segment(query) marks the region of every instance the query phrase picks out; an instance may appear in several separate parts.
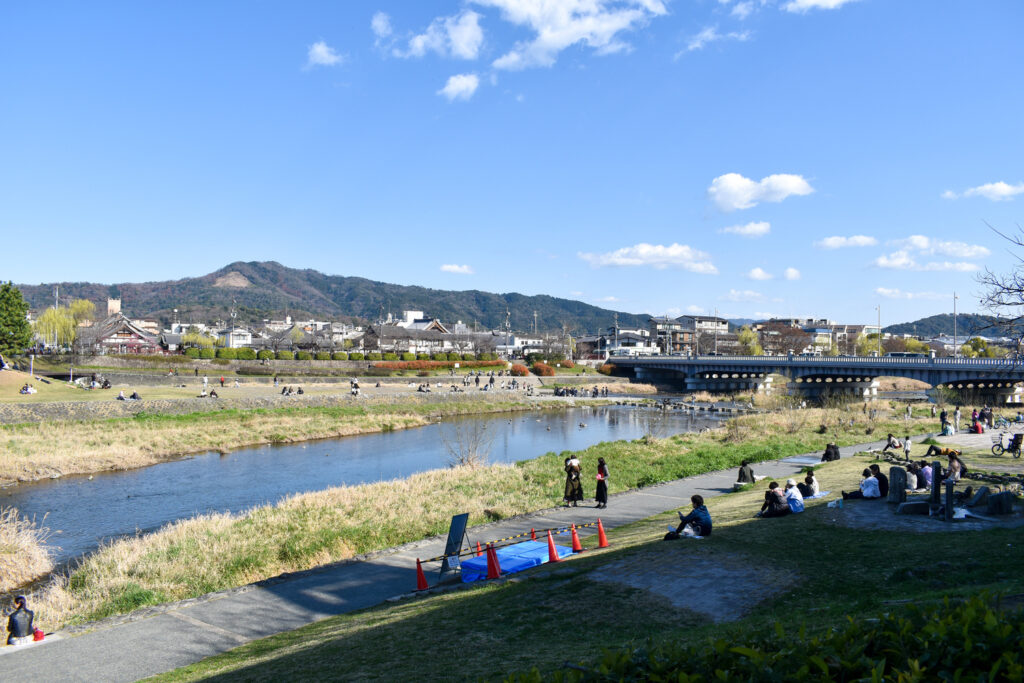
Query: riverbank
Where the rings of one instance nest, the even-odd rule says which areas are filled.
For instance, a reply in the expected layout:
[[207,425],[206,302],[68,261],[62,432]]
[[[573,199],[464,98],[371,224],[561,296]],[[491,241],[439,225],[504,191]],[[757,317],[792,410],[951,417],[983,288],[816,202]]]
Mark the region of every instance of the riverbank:
[[415,427],[452,416],[566,407],[564,402],[509,395],[484,398],[475,394],[416,394],[400,396],[365,397],[355,401],[348,397],[311,397],[298,403],[270,404],[276,407],[228,408],[177,415],[140,413],[134,417],[91,421],[53,421],[0,426],[0,437],[6,446],[0,453],[0,486],[69,475],[133,469],[196,453],[355,435]]
[[[275,505],[259,507],[240,515],[209,515],[178,522],[147,536],[113,542],[88,557],[66,580],[55,581],[36,601],[38,619],[49,628],[129,611],[142,606],[183,599],[345,559],[444,532],[452,514],[468,512],[473,526],[548,507],[561,499],[564,478],[562,464],[565,454],[549,453],[534,460],[505,465],[437,470],[394,481],[332,489],[294,496]],[[601,444],[580,452],[586,473],[592,470],[599,456],[605,458],[613,474],[610,486],[612,493],[736,466],[744,459],[756,462],[822,449],[828,439],[843,444],[864,442],[866,434],[900,430],[923,431],[930,423],[925,420],[879,419],[862,422],[838,416],[837,411],[809,410],[734,418],[725,429],[714,432]]]

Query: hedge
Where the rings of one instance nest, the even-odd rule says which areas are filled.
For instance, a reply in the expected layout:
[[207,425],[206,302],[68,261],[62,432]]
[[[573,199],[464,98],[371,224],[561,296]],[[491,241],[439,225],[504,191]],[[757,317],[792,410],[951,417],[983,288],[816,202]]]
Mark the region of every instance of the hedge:
[[438,352],[440,353],[435,353],[431,355],[431,360],[436,361],[445,361],[449,360],[447,353]]
[[322,361],[327,361],[331,360],[331,352],[316,352],[315,356],[315,360]]
[[[417,360],[415,361],[385,361],[374,363],[374,367],[398,370],[432,370],[453,368],[457,361],[433,361]],[[505,366],[505,361],[476,361],[470,364],[460,363],[460,367],[469,367],[480,368]]]
[[216,351],[212,348],[204,348],[199,350],[199,358],[204,359],[212,359],[216,357]]
[[477,360],[475,354],[469,353],[464,353],[466,354],[462,354],[462,360],[465,361],[473,361]]
[[420,353],[416,354],[416,360],[430,360],[430,355],[425,353]]
[[510,371],[512,376],[528,376],[529,372],[528,368],[520,364],[513,364]]
[[401,355],[401,361],[413,361],[417,359],[416,354],[407,352],[402,354]]
[[313,358],[312,353],[305,351],[300,351],[295,354],[297,360],[312,360]]
[[198,359],[200,356],[200,349],[193,347],[184,349],[184,355],[191,359]]
[[532,366],[532,371],[535,375],[544,377],[555,376],[555,369],[543,362],[537,361]]
[[596,370],[601,374],[609,376],[613,374],[615,367],[614,365],[608,363],[604,363]]
[[538,669],[506,678],[517,683],[601,681],[678,681],[682,683],[718,681],[1018,681],[1024,678],[1024,609],[996,610],[992,606],[996,596],[985,594],[954,604],[947,598],[942,604],[894,609],[870,619],[849,619],[825,631],[810,631],[802,627],[786,630],[780,620],[773,627],[761,627],[685,645],[674,640],[606,650],[598,662],[541,675]]
[[575,369],[575,364],[570,360],[565,359],[558,362],[562,368],[571,369]]
[[276,352],[276,359],[281,360],[294,360],[294,353],[291,351],[284,350]]
[[374,361],[378,361],[383,359],[382,353],[376,352],[370,352],[365,355],[366,360]]
[[364,360],[364,354],[360,352],[352,352],[348,354],[348,359],[354,361],[360,361]]
[[391,361],[395,361],[399,360],[398,354],[389,352],[390,353],[384,353],[382,357],[383,360]]
[[233,348],[220,348],[216,350],[216,357],[220,359],[237,359],[237,350]]
[[236,350],[236,355],[237,359],[242,360],[255,360],[257,357],[257,353],[253,349],[249,348],[240,348]]
[[257,353],[257,358],[261,360],[271,360],[275,358],[275,354],[273,351],[264,349]]

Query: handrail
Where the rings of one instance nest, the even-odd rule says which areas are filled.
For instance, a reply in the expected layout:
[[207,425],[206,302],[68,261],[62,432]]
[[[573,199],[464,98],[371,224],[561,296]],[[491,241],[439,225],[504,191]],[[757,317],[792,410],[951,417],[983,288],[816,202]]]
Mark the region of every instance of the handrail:
[[805,356],[681,356],[662,355],[630,358],[614,357],[606,361],[612,364],[640,364],[669,363],[686,365],[743,364],[751,363],[767,366],[815,365],[844,366],[904,366],[928,368],[938,367],[971,369],[976,368],[992,368],[997,367],[1024,370],[1024,359],[992,358],[909,358],[905,357]]

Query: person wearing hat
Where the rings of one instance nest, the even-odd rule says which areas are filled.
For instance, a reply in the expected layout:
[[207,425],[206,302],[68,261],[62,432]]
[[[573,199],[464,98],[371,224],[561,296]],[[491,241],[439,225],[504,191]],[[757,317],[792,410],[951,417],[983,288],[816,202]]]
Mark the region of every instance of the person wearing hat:
[[31,642],[33,638],[33,621],[34,613],[27,609],[27,602],[25,596],[17,596],[14,601],[15,611],[9,616],[7,630],[9,633],[7,640],[7,645],[22,645]]
[[795,480],[791,478],[786,481],[784,496],[793,514],[804,511],[804,507],[803,496],[798,488]]

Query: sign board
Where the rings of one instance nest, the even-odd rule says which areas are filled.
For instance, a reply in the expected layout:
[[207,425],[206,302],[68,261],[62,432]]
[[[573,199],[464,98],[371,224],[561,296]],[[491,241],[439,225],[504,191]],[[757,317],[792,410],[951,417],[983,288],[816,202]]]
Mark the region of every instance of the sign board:
[[442,577],[447,572],[461,569],[460,559],[459,556],[462,550],[465,540],[466,530],[468,523],[469,513],[463,513],[452,517],[448,536],[440,573]]
[[459,369],[460,367],[460,363],[456,362],[455,364],[454,362],[454,369]]

